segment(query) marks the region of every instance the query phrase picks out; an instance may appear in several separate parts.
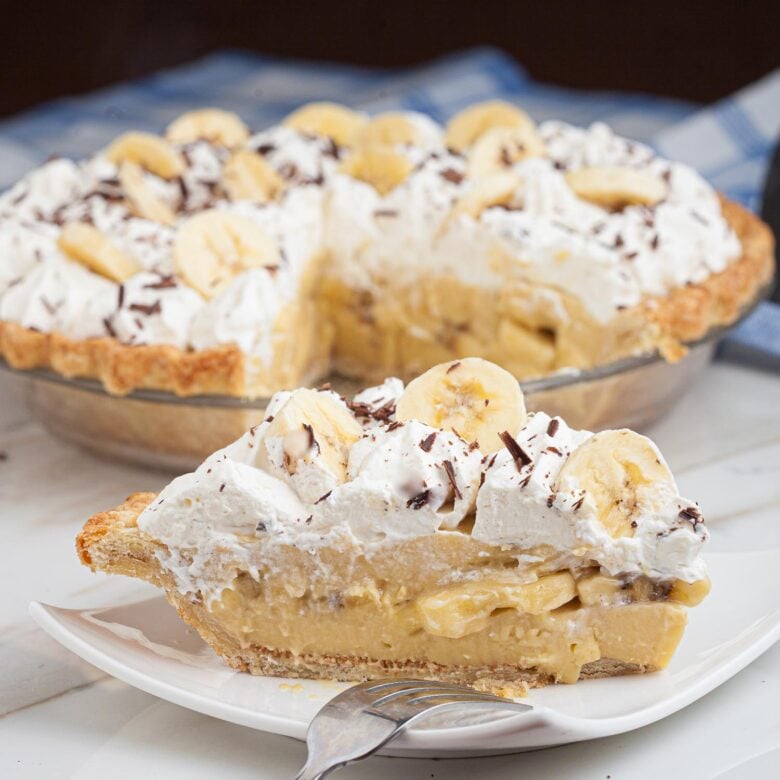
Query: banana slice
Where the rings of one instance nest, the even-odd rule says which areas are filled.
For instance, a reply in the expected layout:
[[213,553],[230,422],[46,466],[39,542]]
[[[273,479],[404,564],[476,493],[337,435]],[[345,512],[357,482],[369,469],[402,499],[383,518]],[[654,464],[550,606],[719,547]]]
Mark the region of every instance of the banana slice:
[[386,112],[374,116],[368,123],[359,135],[359,144],[366,146],[388,146],[392,147],[398,145],[410,146],[421,145],[423,140],[422,134],[419,127],[407,116],[402,112]]
[[341,165],[341,171],[355,178],[372,185],[381,195],[385,195],[405,180],[413,170],[413,164],[406,156],[389,148],[375,146],[357,149]]
[[448,123],[446,129],[445,142],[448,147],[458,152],[463,152],[487,131],[496,127],[529,127],[533,129],[534,123],[527,114],[516,106],[500,100],[492,100],[473,105],[455,115]]
[[689,583],[679,579],[674,581],[669,594],[669,600],[676,601],[684,604],[687,606],[696,606],[707,596],[711,589],[711,582],[707,576],[703,579]]
[[467,214],[476,219],[484,210],[493,206],[504,205],[510,203],[521,182],[519,178],[514,172],[506,170],[493,173],[475,180],[456,203],[451,214],[451,219],[463,214]]
[[239,116],[234,113],[214,108],[206,108],[185,113],[172,122],[166,130],[165,138],[172,143],[184,144],[203,139],[215,144],[224,146],[228,148],[234,148],[243,144],[249,136],[249,129]]
[[186,221],[177,232],[173,247],[173,258],[177,270],[186,283],[208,298],[215,296],[237,275],[251,268],[278,265],[280,258],[278,246],[256,223],[244,216],[220,210],[212,209],[201,212]]
[[523,125],[516,127],[499,126],[485,132],[474,144],[469,152],[468,174],[472,177],[479,177],[503,170],[528,157],[545,155],[545,147],[541,139],[532,125]]
[[578,493],[584,490],[583,507],[591,510],[613,537],[630,536],[634,534],[633,518],[661,509],[660,504],[669,493],[676,495],[677,490],[672,474],[655,445],[650,439],[627,429],[601,431],[589,438],[572,453],[562,467],[554,491]]
[[498,609],[513,609],[525,614],[541,614],[549,612],[572,600],[577,594],[574,580],[570,572],[557,572],[528,583],[507,582],[493,579],[448,586],[441,590],[417,599],[414,605],[428,634],[456,639],[484,630],[488,625],[491,617]]
[[80,222],[72,222],[64,225],[58,239],[58,247],[73,260],[80,263],[89,269],[113,281],[122,283],[140,270],[136,263],[111,243],[109,239],[92,225]]
[[249,150],[244,149],[234,152],[224,165],[222,177],[222,185],[231,200],[249,200],[259,203],[266,203],[274,199],[283,190],[284,182],[282,178],[265,160],[262,156]]
[[162,200],[156,196],[147,182],[144,178],[143,170],[138,164],[128,161],[120,163],[118,177],[122,188],[133,212],[138,216],[166,225],[172,225],[176,219],[174,211]]
[[304,105],[286,117],[283,122],[284,125],[305,133],[329,137],[339,146],[350,147],[355,144],[359,135],[365,127],[368,121],[365,116],[346,107],[337,104],[326,102],[317,102]]
[[136,163],[153,173],[163,178],[168,179],[181,175],[185,167],[184,159],[179,152],[164,139],[153,134],[142,132],[129,132],[122,135],[109,145],[105,152],[106,158],[118,165],[127,161]]
[[[259,465],[272,473],[281,468],[291,477],[295,476],[304,465],[316,464],[322,469],[338,484],[346,482],[349,451],[353,443],[363,435],[362,427],[343,405],[328,393],[304,388],[293,391],[284,405],[275,414],[265,433],[258,460]],[[274,440],[281,440],[281,451],[271,446]]]
[[527,417],[523,394],[516,378],[495,364],[480,358],[472,357],[440,364],[430,369],[409,383],[396,403],[396,417],[398,421],[417,420],[435,427],[453,431],[469,442],[478,442],[482,453],[494,453],[504,445],[498,434],[508,430],[514,436],[523,425]]
[[582,168],[566,173],[566,180],[577,196],[608,209],[617,210],[629,205],[654,205],[666,197],[668,189],[666,184],[661,178],[646,170],[612,166]]

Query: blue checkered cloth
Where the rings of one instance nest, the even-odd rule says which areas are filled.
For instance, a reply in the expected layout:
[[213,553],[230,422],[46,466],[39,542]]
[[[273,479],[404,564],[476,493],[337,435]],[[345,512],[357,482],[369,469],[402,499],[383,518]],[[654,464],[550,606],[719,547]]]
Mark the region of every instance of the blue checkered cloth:
[[[704,108],[688,102],[633,93],[580,91],[536,83],[518,63],[498,49],[479,48],[453,54],[413,69],[369,69],[323,63],[297,62],[233,51],[218,52],[190,64],[81,96],[55,100],[0,123],[0,189],[7,187],[27,171],[54,154],[72,157],[86,156],[128,128],[158,131],[179,114],[192,108],[213,105],[237,112],[255,129],[275,123],[300,104],[314,100],[331,100],[373,111],[402,108],[422,111],[441,121],[475,101],[496,97],[519,103],[536,119],[558,118],[583,126],[597,120],[608,122],[618,133],[653,144],[663,155],[692,164],[729,197],[755,209],[772,147],[780,134],[780,70],[713,107]],[[726,354],[766,365],[780,365],[780,306],[765,304],[727,340]]]

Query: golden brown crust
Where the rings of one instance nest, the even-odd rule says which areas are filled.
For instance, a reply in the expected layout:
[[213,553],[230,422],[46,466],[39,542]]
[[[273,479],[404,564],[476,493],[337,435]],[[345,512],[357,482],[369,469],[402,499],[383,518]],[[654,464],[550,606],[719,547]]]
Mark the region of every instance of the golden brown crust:
[[[92,570],[137,577],[164,589],[168,600],[185,622],[195,628],[204,639],[230,667],[256,675],[349,681],[361,681],[395,675],[407,675],[468,685],[500,695],[523,696],[528,687],[541,687],[555,682],[553,676],[535,669],[512,666],[463,665],[447,666],[423,660],[396,661],[348,656],[336,656],[310,653],[298,655],[258,645],[243,646],[226,634],[200,600],[182,595],[176,587],[171,575],[162,568],[156,553],[165,547],[139,533],[136,519],[155,498],[154,493],[135,493],[115,508],[96,514],[86,522],[75,542],[80,561]],[[654,670],[641,665],[603,658],[581,667],[580,679],[643,673]]]
[[[279,388],[247,388],[247,358],[236,345],[227,345],[200,351],[185,351],[169,345],[127,345],[108,337],[77,341],[56,333],[41,333],[10,322],[0,322],[0,354],[16,369],[49,368],[67,377],[98,378],[111,394],[123,395],[136,389],[157,389],[183,396],[210,394],[233,396],[259,395]],[[617,350],[608,360],[627,356],[635,350],[637,329],[645,328],[654,334],[647,341],[648,348],[657,347],[665,358],[671,361],[681,358],[686,351],[682,343],[700,338],[712,327],[731,324],[744,308],[771,279],[774,272],[773,238],[768,226],[741,206],[723,198],[723,213],[742,243],[742,256],[725,269],[701,282],[674,289],[667,295],[649,299],[616,317],[613,326]],[[621,331],[633,334],[627,354],[620,353]],[[319,373],[322,366],[313,367]]]
[[90,551],[99,546],[106,536],[136,527],[137,518],[155,497],[154,493],[139,493],[132,494],[121,504],[113,509],[98,513],[89,518],[79,533],[76,540],[76,548],[79,560],[96,572],[97,568],[92,559]]
[[771,231],[764,222],[735,202],[722,199],[723,214],[737,235],[742,245],[742,255],[721,272],[713,274],[701,282],[674,289],[668,295],[654,298],[642,304],[647,319],[658,324],[661,334],[660,346],[662,350],[668,346],[674,349],[676,343],[700,339],[712,327],[731,324],[762,287],[769,283],[774,273],[774,243]]
[[[515,666],[449,666],[418,660],[394,661],[312,654],[297,655],[253,645],[235,652],[227,650],[218,651],[225,662],[233,668],[256,675],[309,679],[334,679],[347,682],[358,682],[390,676],[410,676],[418,678],[439,680],[473,687],[502,695],[523,696],[527,688],[543,687],[556,682],[553,676],[534,669],[526,669]],[[583,665],[579,679],[589,679],[645,673],[653,670],[640,665],[605,658]],[[176,608],[185,621],[197,627],[197,618],[191,605],[185,602]]]
[[180,396],[211,394],[238,396],[245,395],[245,357],[236,345],[228,345],[197,351],[185,351],[169,345],[126,345],[110,337],[74,340],[57,333],[44,333],[32,330],[11,322],[0,322],[0,352],[11,366],[18,369],[49,368],[66,377],[81,377],[99,379],[110,393],[121,396],[135,389],[152,389],[168,391]]

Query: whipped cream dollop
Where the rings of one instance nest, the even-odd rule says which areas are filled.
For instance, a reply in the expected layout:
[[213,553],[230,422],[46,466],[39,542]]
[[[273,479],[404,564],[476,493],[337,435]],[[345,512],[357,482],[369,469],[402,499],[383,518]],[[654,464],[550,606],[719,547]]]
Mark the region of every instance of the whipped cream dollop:
[[[443,129],[426,115],[404,112],[418,143],[395,147],[413,167],[406,179],[385,194],[339,170],[348,153],[329,140],[279,125],[250,136],[245,147],[260,154],[285,185],[281,196],[272,202],[229,201],[220,182],[230,151],[206,141],[175,145],[185,165],[180,176],[167,180],[146,171],[142,177],[149,191],[176,216],[171,226],[137,216],[128,206],[116,166],[102,152],[82,162],[56,159],[31,172],[0,198],[0,317],[45,332],[55,330],[68,337],[111,336],[127,344],[160,343],[198,349],[232,343],[265,366],[273,355],[273,327],[285,305],[297,298],[310,260],[325,251],[330,256],[326,271],[357,289],[381,292],[386,279],[415,288],[415,280],[443,275],[499,292],[514,283],[529,284],[557,323],[567,317],[571,299],[597,322],[607,322],[621,309],[721,271],[741,254],[739,241],[723,217],[717,193],[691,168],[659,158],[649,147],[619,137],[601,122],[584,129],[552,120],[537,127],[546,156],[524,158],[506,168],[517,176],[517,189],[507,203],[475,214],[453,212],[453,205],[480,184],[468,176],[468,159],[445,148]],[[209,302],[186,293],[171,256],[177,230],[190,216],[211,208],[234,211],[256,222],[278,245],[283,262],[272,272],[257,269],[240,274]],[[145,320],[119,305],[119,285],[77,267],[56,245],[62,225],[71,221],[88,221],[138,264],[138,278],[128,279],[125,292],[140,295],[138,305],[161,308]],[[566,180],[567,173],[590,166],[616,166],[649,172],[665,181],[667,196],[653,207],[632,205],[613,211],[578,198]],[[146,292],[146,272],[174,278],[176,286],[154,298]],[[62,298],[65,302],[55,315],[48,310]]]
[[[545,548],[580,559],[591,559],[611,575],[642,575],[661,580],[679,578],[691,583],[705,576],[706,568],[699,554],[708,536],[697,507],[692,502],[680,497],[670,473],[668,479],[654,481],[632,516],[633,533],[629,536],[612,536],[586,498],[590,485],[573,478],[561,479],[561,472],[572,453],[592,436],[592,432],[573,430],[560,418],[537,411],[516,435],[515,441],[526,457],[522,463],[507,449],[503,449],[489,460],[478,496],[473,537],[491,543],[520,546],[526,549]],[[659,462],[664,462],[661,454],[649,440]]]
[[[275,546],[291,545],[313,553],[324,547],[345,547],[369,556],[386,546],[436,533],[469,533],[480,542],[516,551],[521,568],[552,560],[576,570],[597,566],[610,575],[693,582],[707,576],[700,552],[707,535],[698,507],[680,496],[671,475],[654,483],[634,510],[631,535],[611,536],[586,497],[588,485],[570,476],[562,480],[560,472],[572,454],[594,434],[569,428],[562,419],[535,412],[513,439],[515,444],[487,457],[452,433],[415,421],[400,422],[359,416],[365,405],[393,404],[400,382],[392,379],[361,392],[349,405],[330,391],[322,391],[344,410],[357,408],[356,421],[364,423],[363,434],[349,446],[346,476],[336,480],[327,465],[311,459],[311,470],[294,479],[285,468],[284,453],[277,452],[268,429],[293,395],[287,391],[274,395],[263,419],[236,442],[210,456],[195,472],[176,478],[138,518],[139,528],[165,545],[160,561],[173,573],[182,592],[202,592],[215,599],[241,570],[257,575]],[[650,442],[660,465],[664,460]],[[525,454],[519,464],[517,447]],[[473,520],[471,531],[463,520]]]
[[416,421],[404,423],[394,423],[369,431],[352,446],[349,456],[347,482],[335,488],[322,503],[322,516],[328,525],[346,524],[357,539],[363,542],[380,542],[386,540],[401,540],[443,529],[455,529],[472,509],[481,472],[481,455],[453,433],[442,431]]

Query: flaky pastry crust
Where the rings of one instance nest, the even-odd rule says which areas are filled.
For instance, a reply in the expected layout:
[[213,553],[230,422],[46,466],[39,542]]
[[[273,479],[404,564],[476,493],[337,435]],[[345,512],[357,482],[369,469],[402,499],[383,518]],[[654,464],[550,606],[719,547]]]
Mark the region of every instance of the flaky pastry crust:
[[[126,345],[110,337],[74,340],[57,333],[42,333],[11,322],[0,322],[0,355],[15,369],[48,368],[66,377],[80,377],[99,379],[110,394],[123,395],[137,389],[157,389],[183,396],[212,394],[236,397],[259,394],[258,387],[248,388],[246,384],[247,358],[235,344],[199,351],[185,351],[169,345]],[[674,361],[686,354],[685,342],[702,338],[712,327],[731,324],[772,278],[774,271],[774,242],[768,226],[737,203],[722,198],[724,216],[738,236],[742,246],[742,255],[725,269],[700,282],[677,288],[664,296],[650,298],[615,318],[615,327],[624,327],[627,321],[633,327],[644,327],[656,333],[653,343],[667,360]],[[279,388],[268,386],[265,390],[270,394]]]

